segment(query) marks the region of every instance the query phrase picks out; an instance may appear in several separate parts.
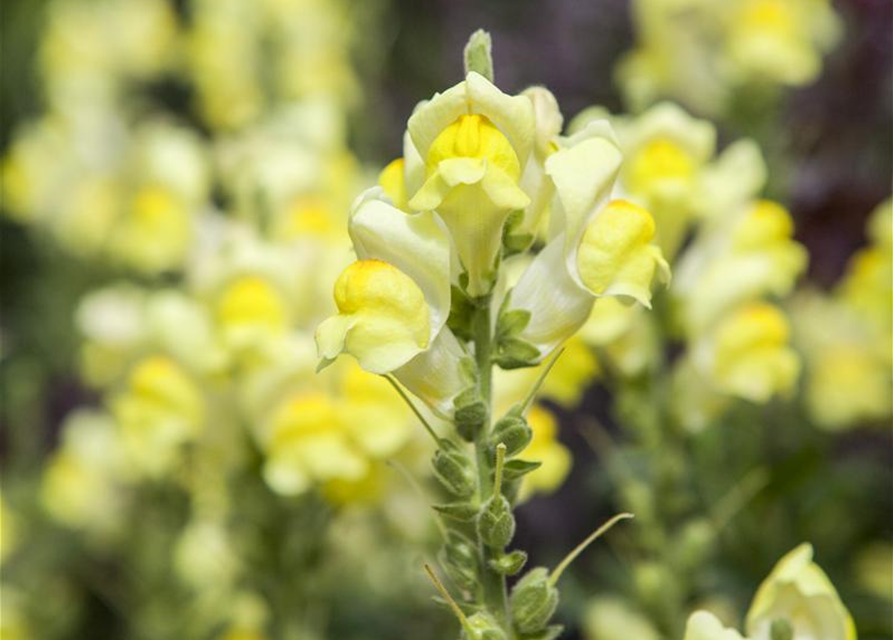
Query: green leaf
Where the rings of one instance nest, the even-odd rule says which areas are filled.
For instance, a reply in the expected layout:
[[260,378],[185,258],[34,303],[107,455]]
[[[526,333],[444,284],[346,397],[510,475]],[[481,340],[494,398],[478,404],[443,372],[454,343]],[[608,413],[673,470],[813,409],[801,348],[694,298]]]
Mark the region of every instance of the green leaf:
[[518,479],[531,472],[539,468],[543,464],[540,462],[528,461],[517,459],[505,462],[503,473],[503,477],[509,481]]
[[455,285],[451,287],[451,301],[450,314],[447,323],[448,326],[457,337],[463,340],[469,341],[473,339],[473,335],[471,327],[474,310],[474,306],[471,301],[460,288]]
[[520,334],[529,323],[531,316],[530,310],[516,309],[508,312],[501,313],[498,319],[496,329],[496,339],[499,344]]
[[516,338],[512,338],[505,341],[499,345],[499,352],[494,360],[502,369],[513,369],[534,366],[538,361],[540,357],[540,350],[531,344]]
[[479,512],[478,506],[468,502],[458,502],[439,505],[433,505],[432,508],[444,517],[461,522],[469,522],[473,520]]

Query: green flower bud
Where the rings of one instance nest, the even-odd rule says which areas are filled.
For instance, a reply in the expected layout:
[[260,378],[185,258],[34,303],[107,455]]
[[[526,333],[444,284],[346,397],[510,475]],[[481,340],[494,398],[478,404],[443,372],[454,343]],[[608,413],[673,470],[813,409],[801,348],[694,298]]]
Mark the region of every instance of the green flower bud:
[[485,611],[480,611],[469,617],[467,627],[465,631],[465,638],[468,640],[506,640],[506,634],[491,614]]
[[478,531],[482,541],[489,547],[497,549],[502,549],[509,544],[514,534],[515,528],[515,520],[508,500],[500,494],[488,500],[478,518]]
[[442,555],[442,564],[452,580],[463,589],[472,590],[478,583],[477,550],[471,540],[458,532],[450,531]]
[[494,426],[489,439],[490,446],[495,448],[500,443],[506,444],[506,456],[518,455],[530,442],[532,438],[532,431],[524,418],[516,415],[509,414],[499,419]]
[[488,408],[481,398],[478,390],[475,386],[470,388],[459,394],[454,401],[455,412],[454,417],[456,428],[461,437],[469,442],[473,441],[488,420]]
[[517,574],[523,567],[526,563],[527,559],[527,553],[521,550],[515,550],[498,558],[490,560],[488,564],[493,570],[502,575],[507,576],[511,576]]
[[537,567],[530,571],[521,578],[512,590],[510,601],[513,620],[518,631],[523,634],[531,634],[545,629],[557,607],[559,596],[557,589],[549,583],[549,570],[543,567]]
[[452,494],[462,498],[468,498],[473,494],[476,488],[476,476],[473,464],[469,456],[462,451],[457,445],[446,440],[441,440],[441,448],[435,453],[432,463],[435,476],[445,489]]

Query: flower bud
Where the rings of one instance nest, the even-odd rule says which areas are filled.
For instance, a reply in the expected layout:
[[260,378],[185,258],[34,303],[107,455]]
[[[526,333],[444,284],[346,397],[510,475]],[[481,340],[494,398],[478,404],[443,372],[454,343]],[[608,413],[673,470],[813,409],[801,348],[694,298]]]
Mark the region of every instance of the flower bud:
[[523,634],[533,633],[545,628],[556,609],[559,597],[558,591],[549,581],[549,570],[543,567],[537,567],[526,574],[515,586],[512,591],[510,601],[512,616],[517,630]]
[[470,539],[456,531],[450,531],[448,535],[442,556],[442,564],[452,580],[463,589],[472,590],[478,583],[477,549]]
[[455,398],[454,403],[455,410],[454,421],[456,428],[461,437],[470,442],[474,440],[488,419],[488,411],[487,406],[481,398],[477,387],[473,386],[464,391]]
[[492,548],[501,549],[508,545],[514,535],[515,523],[510,504],[506,498],[500,494],[494,496],[487,502],[478,519],[478,531],[483,543]]
[[491,447],[496,447],[500,442],[506,445],[506,455],[509,457],[516,455],[522,451],[531,441],[533,434],[531,429],[524,418],[520,416],[508,414],[499,419],[494,426],[489,439],[489,443]]
[[432,463],[435,476],[445,489],[452,494],[462,498],[470,497],[474,493],[476,486],[476,477],[471,459],[455,444],[446,440],[442,440],[440,449],[435,453]]
[[468,625],[465,631],[465,637],[468,640],[506,640],[506,634],[491,614],[485,611],[479,611],[468,618]]

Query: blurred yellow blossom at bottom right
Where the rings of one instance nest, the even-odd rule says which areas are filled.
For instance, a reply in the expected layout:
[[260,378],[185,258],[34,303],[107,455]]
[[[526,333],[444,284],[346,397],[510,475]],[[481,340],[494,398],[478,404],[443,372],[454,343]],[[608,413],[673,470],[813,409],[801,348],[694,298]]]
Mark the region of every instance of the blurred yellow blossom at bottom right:
[[[857,634],[853,620],[827,575],[813,560],[813,547],[808,543],[803,543],[782,558],[759,587],[746,618],[747,640],[856,640]],[[744,636],[734,629],[726,628],[711,612],[697,611],[689,618],[684,640],[744,640]]]

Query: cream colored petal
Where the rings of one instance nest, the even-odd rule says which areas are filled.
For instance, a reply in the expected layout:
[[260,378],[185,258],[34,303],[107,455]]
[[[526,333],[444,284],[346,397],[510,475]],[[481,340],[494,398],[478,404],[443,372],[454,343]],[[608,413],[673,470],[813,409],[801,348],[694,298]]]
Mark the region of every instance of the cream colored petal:
[[472,72],[467,75],[466,84],[468,98],[473,113],[478,113],[486,116],[506,135],[515,150],[522,169],[527,161],[533,146],[536,127],[533,105],[526,96],[510,96],[502,92],[492,83],[476,72]]
[[595,298],[589,291],[582,287],[568,274],[564,259],[564,236],[559,236],[547,245],[528,266],[511,292],[511,308],[526,310],[531,313],[530,321],[519,337],[538,347],[543,357],[575,333],[589,318]]
[[690,616],[687,622],[684,638],[683,640],[745,640],[740,633],[733,629],[727,628],[712,614],[706,611],[697,611]]
[[462,115],[468,113],[468,102],[466,92],[466,82],[463,81],[444,92],[435,94],[432,99],[419,105],[409,119],[406,127],[421,158],[426,158],[433,142],[444,129]]
[[444,327],[427,350],[421,353],[394,372],[394,377],[414,395],[422,400],[439,416],[449,419],[453,412],[453,399],[474,381],[467,378],[460,366],[460,360],[468,355],[448,327]]
[[568,266],[572,273],[576,273],[576,251],[586,226],[609,197],[622,161],[622,154],[616,144],[605,136],[605,131],[600,123],[592,123],[583,131],[573,137],[569,143],[573,145],[559,150],[546,160],[545,169],[555,186],[557,202],[561,205],[553,207],[553,216],[558,227],[565,236],[565,253]]
[[351,213],[349,232],[358,256],[361,260],[374,259],[389,263],[411,278],[421,289],[430,308],[431,338],[438,333],[448,318],[450,310],[450,241],[446,228],[435,214],[428,212],[406,214],[381,199],[383,194],[380,188],[371,188],[358,198]]

